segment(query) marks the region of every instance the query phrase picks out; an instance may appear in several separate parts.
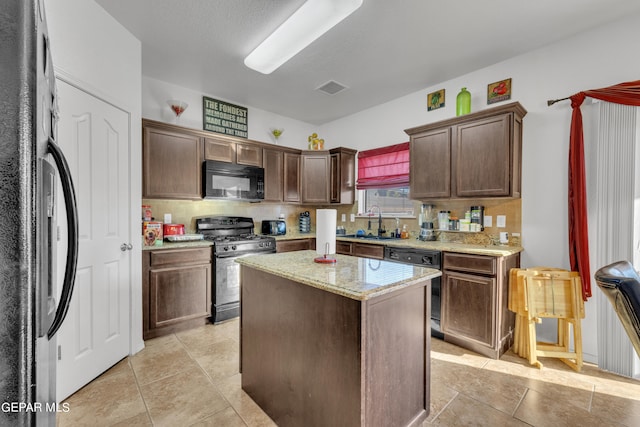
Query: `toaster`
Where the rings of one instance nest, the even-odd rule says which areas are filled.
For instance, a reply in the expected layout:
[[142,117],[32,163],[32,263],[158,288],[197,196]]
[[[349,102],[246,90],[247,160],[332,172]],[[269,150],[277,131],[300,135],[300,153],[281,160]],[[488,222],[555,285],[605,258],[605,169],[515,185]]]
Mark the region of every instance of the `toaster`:
[[263,220],[261,224],[261,234],[266,235],[274,235],[272,236],[281,235],[286,235],[286,222],[283,220]]

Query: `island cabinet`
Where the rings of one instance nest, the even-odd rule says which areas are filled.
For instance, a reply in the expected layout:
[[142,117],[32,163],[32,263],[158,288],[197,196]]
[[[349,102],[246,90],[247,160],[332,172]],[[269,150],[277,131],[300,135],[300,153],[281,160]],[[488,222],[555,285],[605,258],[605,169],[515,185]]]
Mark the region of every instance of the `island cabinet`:
[[337,263],[332,266],[314,263],[315,251],[299,251],[240,258],[241,270],[240,368],[242,389],[280,426],[341,426],[345,427],[358,426],[421,426],[430,410],[430,281],[441,274],[436,270],[383,261],[372,265],[369,259],[337,255]]
[[202,199],[201,182],[202,142],[201,136],[169,125],[143,120],[143,183],[142,198],[151,198],[182,199]]
[[522,120],[527,111],[517,102],[442,121],[405,130],[410,137],[410,198],[422,200],[431,199],[508,197],[518,198],[521,194],[521,170]]
[[301,177],[302,189],[302,203],[330,204],[330,183],[331,159],[329,151],[303,151],[301,158],[302,162],[301,167],[302,179]]
[[356,150],[341,147],[330,150],[330,203],[353,204],[355,200],[355,182],[356,178],[355,167],[355,160]]
[[283,172],[283,189],[284,193],[283,197],[285,202],[297,203],[301,203],[301,154],[295,153],[285,152],[283,156],[284,165]]
[[207,318],[211,316],[212,254],[211,246],[196,248],[146,250],[142,252],[143,262],[143,339],[148,339],[207,323]]
[[497,359],[513,345],[513,335],[515,316],[508,308],[508,290],[509,272],[511,268],[518,268],[520,264],[520,254],[499,257],[495,256],[443,252],[443,272],[441,288],[442,312],[441,325],[445,340],[487,356]]
[[263,149],[261,145],[247,142],[239,142],[227,137],[219,136],[209,136],[204,138],[204,158],[207,160],[212,160],[263,167]]

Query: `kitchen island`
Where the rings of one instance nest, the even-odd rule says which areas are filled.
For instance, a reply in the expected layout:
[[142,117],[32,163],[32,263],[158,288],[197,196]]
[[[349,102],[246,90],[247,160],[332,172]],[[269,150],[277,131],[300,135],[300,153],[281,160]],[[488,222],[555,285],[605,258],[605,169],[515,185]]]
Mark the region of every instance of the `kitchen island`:
[[337,263],[332,265],[314,263],[315,251],[292,252],[245,257],[237,260],[241,265],[241,357],[242,387],[279,426],[416,426],[422,423],[429,413],[430,387],[430,280],[441,275],[439,270],[372,259],[337,255]]

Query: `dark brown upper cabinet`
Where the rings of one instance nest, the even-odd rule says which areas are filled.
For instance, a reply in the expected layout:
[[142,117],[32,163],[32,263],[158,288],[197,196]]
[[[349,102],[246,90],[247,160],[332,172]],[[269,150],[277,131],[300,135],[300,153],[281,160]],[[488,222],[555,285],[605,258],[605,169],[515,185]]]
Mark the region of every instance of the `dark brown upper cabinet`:
[[516,102],[501,106],[418,127],[404,130],[410,137],[410,198],[420,200],[430,199],[512,197],[518,199],[521,195],[522,120],[527,111]]

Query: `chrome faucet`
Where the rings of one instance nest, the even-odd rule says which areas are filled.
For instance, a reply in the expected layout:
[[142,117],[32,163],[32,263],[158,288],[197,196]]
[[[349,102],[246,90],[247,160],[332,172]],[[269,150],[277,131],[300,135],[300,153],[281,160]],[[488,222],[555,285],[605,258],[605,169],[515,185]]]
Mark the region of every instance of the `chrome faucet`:
[[371,217],[373,213],[374,208],[377,208],[378,212],[378,236],[380,237],[386,230],[383,229],[381,211],[378,205],[373,205],[369,210],[368,230],[371,230]]

